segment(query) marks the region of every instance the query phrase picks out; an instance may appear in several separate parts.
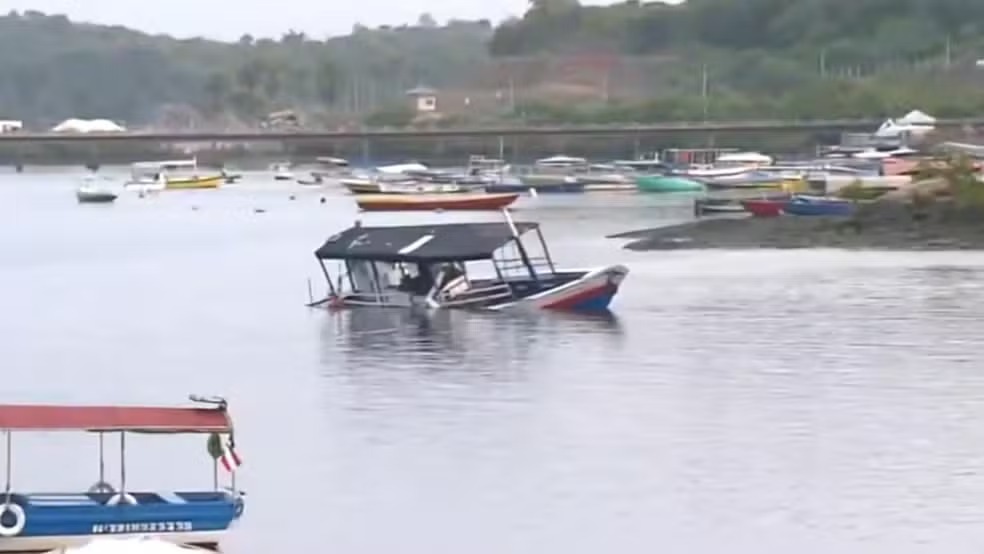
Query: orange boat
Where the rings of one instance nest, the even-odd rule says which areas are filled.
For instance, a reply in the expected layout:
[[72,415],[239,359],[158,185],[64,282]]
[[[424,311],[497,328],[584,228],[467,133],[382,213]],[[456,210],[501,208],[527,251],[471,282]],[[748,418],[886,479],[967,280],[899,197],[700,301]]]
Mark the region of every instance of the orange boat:
[[511,193],[491,194],[487,193],[471,194],[412,194],[404,195],[382,194],[365,194],[355,196],[356,204],[364,211],[403,211],[426,210],[499,210],[511,204],[519,197],[519,193]]

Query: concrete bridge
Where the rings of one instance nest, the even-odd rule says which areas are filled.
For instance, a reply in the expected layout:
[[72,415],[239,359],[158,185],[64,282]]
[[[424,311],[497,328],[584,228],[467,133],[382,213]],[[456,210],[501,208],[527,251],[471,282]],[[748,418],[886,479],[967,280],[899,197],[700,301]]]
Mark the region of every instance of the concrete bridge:
[[[495,138],[564,136],[573,137],[641,137],[646,136],[736,132],[755,133],[830,131],[849,132],[873,132],[883,121],[873,119],[844,120],[766,121],[682,122],[647,125],[634,125],[499,127],[441,129],[394,129],[339,131],[314,131],[310,130],[229,132],[211,131],[170,132],[142,131],[111,133],[68,134],[64,133],[16,133],[0,134],[0,143],[17,144],[40,143],[76,143],[80,142],[119,143],[153,142],[158,143],[243,143],[276,142],[294,143],[309,142],[328,142],[337,140],[408,139],[478,138],[483,137]],[[936,128],[956,128],[968,126],[984,126],[984,117],[937,120]]]

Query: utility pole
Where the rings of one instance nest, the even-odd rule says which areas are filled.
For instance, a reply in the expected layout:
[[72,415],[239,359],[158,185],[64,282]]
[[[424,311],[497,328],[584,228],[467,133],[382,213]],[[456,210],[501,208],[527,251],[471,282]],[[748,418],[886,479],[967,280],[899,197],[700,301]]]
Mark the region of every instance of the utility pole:
[[819,72],[821,77],[824,78],[826,77],[827,68],[826,67],[826,48],[822,48],[820,52],[819,57]]
[[702,77],[701,92],[703,107],[703,120],[706,124],[708,118],[709,110],[709,98],[708,89],[709,85],[708,78],[708,72],[706,63],[702,65]]

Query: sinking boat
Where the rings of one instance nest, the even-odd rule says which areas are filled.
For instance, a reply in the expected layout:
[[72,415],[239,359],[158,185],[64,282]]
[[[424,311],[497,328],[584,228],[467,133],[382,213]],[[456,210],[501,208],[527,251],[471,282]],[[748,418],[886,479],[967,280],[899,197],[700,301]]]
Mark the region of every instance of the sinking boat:
[[[243,493],[236,488],[235,471],[240,461],[232,438],[233,428],[225,399],[190,397],[197,404],[187,407],[11,405],[0,405],[0,429],[4,434],[6,449],[6,488],[0,506],[0,553],[39,552],[80,546],[95,537],[110,536],[121,538],[152,536],[169,542],[217,549],[220,541],[241,516],[244,509]],[[18,488],[16,470],[11,464],[12,434],[51,432],[75,431],[96,434],[99,451],[98,480],[91,487],[74,491],[44,492]],[[126,465],[126,439],[135,434],[161,435],[201,434],[209,437],[207,465],[213,475],[212,490],[146,491],[128,488]],[[104,471],[105,439],[111,437],[119,440],[119,481],[113,485]],[[217,469],[220,464],[231,473],[230,487],[221,488]],[[76,463],[77,457],[65,457],[65,463]]]
[[518,200],[519,194],[460,193],[461,194],[368,194],[355,196],[355,200],[359,208],[366,211],[408,211],[431,210],[499,210]]
[[[537,223],[514,222],[504,209],[505,223],[461,223],[384,227],[368,227],[358,224],[329,238],[315,253],[327,282],[329,293],[324,299],[310,302],[311,307],[423,307],[433,309],[475,309],[499,311],[548,309],[578,311],[606,311],[628,272],[624,265],[613,265],[584,270],[567,270],[556,268]],[[525,234],[534,234],[537,240],[523,241]],[[334,277],[328,266],[339,263]]]

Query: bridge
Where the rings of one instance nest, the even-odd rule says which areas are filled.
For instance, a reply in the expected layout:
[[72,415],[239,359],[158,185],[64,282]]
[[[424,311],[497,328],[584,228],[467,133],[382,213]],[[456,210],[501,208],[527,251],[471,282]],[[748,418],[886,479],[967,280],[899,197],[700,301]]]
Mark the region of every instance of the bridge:
[[[311,130],[227,132],[217,131],[162,132],[150,131],[75,134],[46,132],[42,133],[23,132],[0,134],[0,144],[101,142],[124,143],[128,142],[189,143],[322,142],[342,140],[477,138],[538,137],[560,136],[579,137],[625,137],[676,134],[738,132],[755,133],[827,131],[860,131],[873,132],[883,121],[873,119],[766,121],[684,122],[647,125],[529,126],[437,129],[389,129],[338,131],[315,131]],[[972,126],[984,126],[983,118],[940,119],[934,124],[938,128],[950,128]]]

